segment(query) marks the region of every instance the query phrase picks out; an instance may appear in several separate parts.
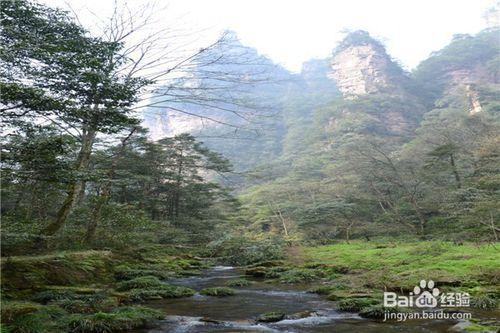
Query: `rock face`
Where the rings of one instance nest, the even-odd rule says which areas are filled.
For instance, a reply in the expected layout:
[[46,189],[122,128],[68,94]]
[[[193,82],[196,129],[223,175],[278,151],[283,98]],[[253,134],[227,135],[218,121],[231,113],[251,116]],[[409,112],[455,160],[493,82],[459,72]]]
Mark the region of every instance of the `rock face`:
[[152,140],[158,140],[165,137],[170,137],[184,133],[192,133],[197,132],[203,128],[204,124],[201,118],[199,118],[178,112],[166,112],[150,113],[145,116],[143,124],[149,129],[149,133]]
[[391,83],[391,79],[387,73],[390,60],[387,55],[382,53],[372,45],[361,45],[359,46],[351,46],[335,55],[332,61],[332,71],[331,76],[336,82],[338,87],[345,98],[354,98],[359,95],[370,94],[388,90],[395,86]]

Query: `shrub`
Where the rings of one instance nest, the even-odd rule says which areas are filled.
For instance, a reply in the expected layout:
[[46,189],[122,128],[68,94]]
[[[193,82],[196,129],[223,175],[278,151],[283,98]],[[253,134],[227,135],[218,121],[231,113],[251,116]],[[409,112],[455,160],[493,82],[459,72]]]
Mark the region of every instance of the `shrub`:
[[284,258],[283,251],[282,241],[275,239],[269,239],[257,241],[244,237],[229,236],[218,241],[213,242],[208,245],[212,256],[221,257],[225,257],[225,261],[234,265],[248,265],[260,262],[276,260]]
[[199,294],[210,296],[220,296],[218,297],[226,296],[230,296],[235,295],[235,291],[233,289],[226,287],[213,287],[211,288],[206,288],[201,290]]

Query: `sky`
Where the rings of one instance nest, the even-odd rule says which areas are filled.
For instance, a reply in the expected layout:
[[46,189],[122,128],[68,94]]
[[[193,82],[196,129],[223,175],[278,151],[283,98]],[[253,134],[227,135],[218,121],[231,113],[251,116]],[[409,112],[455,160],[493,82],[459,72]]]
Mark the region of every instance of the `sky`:
[[[299,72],[303,62],[313,58],[327,58],[343,35],[342,31],[362,29],[369,31],[371,35],[383,41],[390,55],[400,62],[406,69],[410,70],[431,53],[445,46],[451,39],[454,34],[463,33],[473,34],[487,27],[483,15],[484,11],[496,2],[492,0],[312,0],[156,0],[162,6],[167,4],[167,13],[162,14],[162,22],[180,22],[185,30],[200,33],[200,46],[224,29],[235,30],[243,44],[256,48],[259,52],[292,71]],[[80,21],[91,30],[96,27],[96,16],[103,19],[111,13],[114,0],[38,0],[43,3],[63,8],[71,7],[74,12],[78,14]],[[149,0],[127,0],[128,5],[132,7],[149,2]]]

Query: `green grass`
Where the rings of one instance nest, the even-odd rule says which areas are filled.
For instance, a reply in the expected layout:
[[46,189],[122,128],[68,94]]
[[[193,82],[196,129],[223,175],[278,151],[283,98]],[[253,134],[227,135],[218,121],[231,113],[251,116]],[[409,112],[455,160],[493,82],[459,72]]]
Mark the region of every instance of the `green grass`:
[[491,245],[479,245],[467,244],[459,246],[451,243],[432,241],[408,243],[388,243],[360,242],[340,243],[332,245],[303,248],[303,257],[310,265],[315,264],[348,267],[348,274],[352,276],[356,275],[364,281],[365,286],[375,288],[381,287],[406,288],[411,288],[422,279],[432,279],[442,285],[457,285],[469,287],[480,285],[497,285],[500,271],[500,250]]

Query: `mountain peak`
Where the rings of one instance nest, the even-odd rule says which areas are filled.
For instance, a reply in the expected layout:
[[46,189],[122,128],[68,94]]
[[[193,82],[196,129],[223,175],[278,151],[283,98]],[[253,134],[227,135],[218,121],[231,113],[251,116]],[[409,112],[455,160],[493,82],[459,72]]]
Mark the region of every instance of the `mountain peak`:
[[382,43],[371,37],[368,32],[361,30],[349,33],[339,45],[333,50],[333,58],[331,64],[332,71],[330,75],[336,82],[339,89],[345,98],[352,99],[362,95],[389,91],[397,94],[402,92],[398,83],[405,79],[403,71],[390,57],[386,52],[385,48]]

